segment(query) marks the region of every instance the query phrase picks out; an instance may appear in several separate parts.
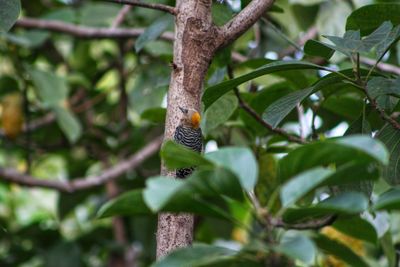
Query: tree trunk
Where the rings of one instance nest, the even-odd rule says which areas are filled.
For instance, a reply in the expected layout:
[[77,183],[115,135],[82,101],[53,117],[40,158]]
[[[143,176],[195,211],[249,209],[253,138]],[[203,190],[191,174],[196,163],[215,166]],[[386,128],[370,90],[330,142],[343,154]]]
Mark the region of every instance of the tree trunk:
[[[164,140],[172,139],[174,134],[175,129],[178,125],[181,113],[177,106],[187,108],[193,108],[200,111],[200,98],[202,90],[203,81],[213,54],[215,50],[215,37],[210,39],[210,35],[216,30],[212,23],[210,11],[212,0],[178,0],[176,5],[178,12],[175,23],[175,31],[174,54],[173,68],[168,95],[168,104],[165,128]],[[192,214],[178,214],[166,213],[159,215],[157,238],[157,259],[169,253],[171,250],[191,244],[193,239],[193,225],[194,219]],[[175,172],[168,172],[163,165],[161,174],[165,175],[174,176]]]
[[[216,50],[231,43],[250,27],[272,4],[274,0],[254,0],[243,10],[224,26],[218,27],[212,23],[211,10],[212,0],[176,0],[175,37],[171,79],[168,94],[168,103],[164,137],[164,141],[172,139],[176,128],[180,120],[181,112],[177,107],[192,108],[200,111],[201,95],[204,79],[211,61]],[[157,258],[164,256],[174,249],[190,245],[193,240],[193,229],[194,217],[190,214],[181,214],[165,213],[159,215],[157,237]],[[175,176],[175,172],[168,172],[163,163],[162,168],[162,175]]]

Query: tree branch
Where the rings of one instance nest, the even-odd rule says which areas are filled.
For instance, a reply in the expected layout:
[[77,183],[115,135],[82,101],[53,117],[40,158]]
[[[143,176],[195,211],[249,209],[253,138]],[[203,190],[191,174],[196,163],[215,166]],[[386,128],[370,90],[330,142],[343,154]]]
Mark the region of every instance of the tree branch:
[[[126,38],[132,38],[137,37],[143,33],[145,29],[139,28],[128,29],[124,28],[101,28],[81,26],[76,25],[54,20],[46,20],[30,18],[21,18],[15,23],[15,27],[18,27],[30,29],[39,29],[48,30],[54,32],[65,33],[76,37],[83,38],[99,38],[115,38],[119,39]],[[159,37],[162,39],[168,41],[174,41],[174,34],[170,32],[165,32]]]
[[114,20],[112,24],[111,28],[114,29],[120,26],[123,21],[124,21],[125,17],[129,12],[131,10],[132,6],[128,5],[124,5],[121,9],[120,11]]
[[[286,138],[287,140],[301,144],[307,143],[304,139],[293,135],[291,135],[283,129],[277,127],[273,127],[261,118],[257,112],[253,109],[241,98],[238,88],[234,88],[234,92],[238,100],[239,104],[239,106],[263,126],[269,130]],[[228,75],[230,79],[233,79],[233,74],[232,70],[228,65]]]
[[231,43],[235,40],[251,27],[273,4],[275,0],[252,0],[243,10],[228,22],[220,28],[221,37],[221,42],[220,47],[225,46]]
[[299,230],[319,229],[326,226],[331,225],[334,223],[337,218],[337,215],[331,215],[325,217],[300,223],[290,224],[286,223],[281,219],[273,219],[271,220],[271,224],[276,227],[281,228]]
[[0,168],[0,176],[3,181],[14,183],[24,186],[33,187],[39,187],[58,190],[62,192],[73,193],[73,192],[90,188],[104,184],[117,178],[121,175],[139,166],[147,159],[158,151],[162,142],[162,137],[160,136],[152,141],[129,158],[120,162],[116,165],[105,170],[100,174],[81,178],[73,179],[69,181],[62,181],[46,180],[23,174],[13,169],[5,168]]
[[134,0],[102,0],[104,1],[114,3],[124,4],[126,5],[137,6],[145,8],[158,10],[162,11],[167,12],[173,15],[176,15],[177,13],[176,9],[174,7],[162,4],[152,3],[145,3],[140,1]]

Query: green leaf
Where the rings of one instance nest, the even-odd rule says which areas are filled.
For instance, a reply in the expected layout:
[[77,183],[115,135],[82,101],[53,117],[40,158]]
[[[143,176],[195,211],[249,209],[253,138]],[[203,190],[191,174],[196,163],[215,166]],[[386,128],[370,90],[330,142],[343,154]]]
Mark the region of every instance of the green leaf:
[[141,51],[142,49],[147,43],[156,39],[169,27],[171,26],[173,22],[173,18],[170,14],[166,14],[155,21],[138,37],[135,43],[135,49],[137,53]]
[[230,172],[222,168],[215,169],[205,169],[196,171],[188,178],[184,180],[173,179],[170,177],[157,177],[147,180],[146,184],[146,188],[143,193],[145,202],[150,209],[154,212],[166,211],[169,212],[186,212],[225,219],[229,218],[227,212],[216,205],[218,203],[222,204],[225,203],[223,195],[242,201],[243,197],[242,189],[236,176]]
[[328,60],[329,59],[332,57],[335,51],[335,50],[323,43],[315,40],[308,40],[305,45],[304,48],[304,52],[308,55],[312,56],[316,56],[324,58]]
[[383,41],[379,43],[376,49],[376,56],[379,58],[384,55],[387,51],[393,44],[394,43],[399,40],[400,36],[400,25],[394,27],[385,39],[381,40]]
[[264,75],[280,71],[302,69],[323,69],[325,68],[315,64],[299,61],[276,61],[259,68],[249,73],[207,88],[204,93],[202,99],[204,105],[204,110],[206,110],[217,100],[226,93],[241,84],[248,81]]
[[334,214],[342,214],[346,215],[351,214],[358,214],[364,211],[368,208],[368,199],[363,193],[357,192],[345,192],[324,200],[317,204],[312,205],[308,207],[300,208],[290,208],[286,210],[283,216],[283,221],[291,223],[303,220],[307,220],[307,218],[314,218]]
[[195,194],[210,198],[218,198],[223,195],[223,196],[227,196],[236,200],[241,201],[243,200],[243,190],[239,180],[232,172],[224,168],[218,167],[211,169],[203,169],[195,172],[192,176],[188,178],[185,187],[193,194]]
[[384,168],[383,177],[389,184],[394,185],[399,185],[400,183],[400,130],[396,129],[388,123],[383,126],[381,130],[377,133],[376,138],[383,142],[386,146],[390,153],[389,164]]
[[384,165],[387,165],[389,160],[389,154],[381,142],[377,142],[372,138],[368,136],[358,135],[352,135],[354,136],[349,136],[342,138],[336,139],[335,142],[336,144],[341,145],[355,149],[368,155]]
[[233,14],[232,10],[231,9],[227,4],[223,3],[221,4],[213,4],[211,10],[212,18],[215,25],[220,26],[224,25],[227,22],[232,18]]
[[369,34],[379,27],[382,23],[386,21],[390,21],[394,25],[400,25],[400,18],[398,15],[400,12],[400,4],[374,4],[372,5],[367,5],[355,10],[351,14],[347,19],[346,26],[346,30],[360,30],[363,35]]
[[142,190],[134,190],[125,193],[113,199],[102,206],[98,212],[97,215],[98,218],[103,218],[120,215],[147,215],[152,214],[151,210],[147,206],[144,201],[143,198]]
[[17,34],[7,33],[2,35],[11,43],[25,47],[29,48],[33,48],[37,47],[41,45],[47,40],[50,35],[49,32],[37,30],[32,30]]
[[145,120],[147,120],[154,123],[163,123],[165,122],[166,112],[166,108],[156,107],[155,108],[151,108],[146,110],[141,114],[141,118]]
[[206,154],[205,157],[217,165],[224,167],[229,170],[233,172],[238,178],[241,184],[244,189],[249,191],[253,189],[257,182],[258,172],[258,167],[256,159],[251,150],[247,148],[233,147],[226,147],[210,153]]
[[45,106],[49,107],[53,106],[57,106],[61,105],[66,98],[69,90],[67,85],[66,80],[52,73],[39,70],[31,68],[27,68],[27,70],[31,76],[33,80],[35,87],[35,91]]
[[388,191],[387,191],[381,195],[379,197],[375,204],[373,205],[373,209],[376,210],[396,210],[400,209],[400,189],[395,188]]
[[352,30],[346,32],[343,37],[331,36],[323,36],[335,44],[334,45],[334,46],[326,44],[326,46],[328,46],[335,50],[339,51],[348,56],[351,57],[353,53],[367,52],[369,51],[368,47],[362,42],[359,31],[352,31]]
[[13,26],[19,15],[21,7],[20,0],[1,0],[0,3],[0,33],[9,31],[12,26]]
[[271,105],[263,112],[262,116],[263,120],[270,124],[273,128],[277,127],[280,122],[290,113],[290,111],[296,107],[296,105],[302,101],[311,94],[314,89],[315,88],[311,87],[305,89],[296,91],[279,99]]
[[[82,24],[87,26],[102,27],[108,27],[112,25],[112,23],[120,10],[119,6],[111,3],[102,3],[84,2],[80,8],[77,14],[78,24]],[[57,19],[61,19],[58,16]]]
[[238,102],[237,97],[233,94],[226,94],[220,98],[214,103],[210,107],[204,114],[202,121],[202,125],[201,127],[204,134],[207,135],[214,129],[228,120],[231,116],[238,106]]
[[168,141],[164,143],[161,149],[160,156],[164,159],[165,163],[169,169],[175,169],[184,167],[199,166],[205,165],[210,166],[214,165],[200,154],[190,149],[183,146],[172,141]]
[[390,36],[393,28],[393,24],[389,21],[385,21],[373,32],[362,40],[363,44],[370,49],[381,43],[387,43],[391,40]]
[[184,184],[184,180],[179,180],[166,177],[155,177],[157,178],[148,179],[146,182],[146,188],[143,193],[145,202],[150,208],[153,212],[157,212],[161,210],[165,207],[168,202],[172,197],[176,196]]
[[[400,97],[400,78],[394,79],[389,79],[382,77],[373,77],[372,79],[368,81],[367,86],[367,90],[370,96],[374,99],[379,98],[377,97],[389,95]],[[380,107],[385,109],[385,107],[381,105],[380,101],[377,102]]]
[[312,264],[314,261],[317,253],[315,245],[312,240],[306,236],[299,233],[288,231],[290,232],[285,232],[276,250],[295,260],[299,260],[307,264]]
[[294,177],[285,184],[284,184],[280,193],[282,204],[285,207],[289,206],[293,204],[302,197],[317,187],[335,171],[331,170],[320,167],[318,168],[312,169],[304,172]]
[[393,243],[392,232],[389,230],[385,232],[385,233],[380,239],[380,243],[384,252],[384,253],[388,260],[388,266],[391,267],[396,267],[398,264],[396,249]]
[[337,258],[342,260],[351,266],[364,267],[369,267],[369,265],[359,256],[353,252],[350,248],[339,242],[331,239],[323,235],[318,235],[314,237],[314,241],[317,245],[321,249],[328,254],[334,255]]
[[330,186],[344,185],[346,186],[351,185],[357,182],[363,182],[371,180],[377,180],[380,176],[379,169],[377,165],[371,164],[367,164],[364,162],[354,162],[350,161],[350,162],[344,164],[337,168],[336,172],[329,177],[325,180],[324,185],[332,185]]
[[332,226],[337,230],[347,235],[351,236],[355,238],[369,242],[376,245],[378,238],[377,233],[373,225],[372,225],[367,221],[357,216],[346,218],[340,218],[336,220]]
[[279,161],[279,178],[281,181],[285,181],[289,178],[306,170],[319,166],[325,166],[334,163],[338,166],[351,162],[355,163],[364,164],[364,168],[370,168],[370,163],[379,163],[384,165],[388,163],[388,153],[383,144],[375,139],[367,136],[357,135],[343,137],[315,142],[316,143],[307,144],[292,151],[286,156]]
[[237,251],[232,250],[225,248],[210,245],[202,244],[195,244],[191,247],[188,247],[179,249],[174,251],[165,257],[151,265],[153,267],[185,267],[210,266],[213,264],[233,259],[237,253]]
[[82,133],[82,129],[81,125],[79,121],[72,112],[67,109],[62,107],[55,106],[52,108],[56,115],[57,121],[61,129],[67,137],[70,143],[74,143],[78,140]]

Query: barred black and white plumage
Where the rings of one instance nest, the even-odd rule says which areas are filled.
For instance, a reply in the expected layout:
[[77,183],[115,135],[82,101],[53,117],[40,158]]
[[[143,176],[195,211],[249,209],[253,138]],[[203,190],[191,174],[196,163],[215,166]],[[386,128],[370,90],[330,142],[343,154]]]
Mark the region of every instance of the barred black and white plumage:
[[[200,153],[202,150],[202,132],[200,128],[185,127],[185,126],[180,125],[175,129],[174,139],[177,143],[185,146],[195,151]],[[195,167],[192,167],[188,168],[176,169],[176,177],[179,178],[184,178],[188,176],[193,172],[194,168]]]

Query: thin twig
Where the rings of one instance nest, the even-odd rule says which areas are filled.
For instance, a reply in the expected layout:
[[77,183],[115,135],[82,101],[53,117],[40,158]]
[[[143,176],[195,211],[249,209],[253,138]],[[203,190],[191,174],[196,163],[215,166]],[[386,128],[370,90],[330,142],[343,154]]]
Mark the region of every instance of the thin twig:
[[101,0],[104,1],[109,2],[122,4],[134,6],[137,6],[150,9],[158,10],[170,13],[170,14],[175,15],[177,14],[176,8],[167,5],[154,3],[145,3],[140,1],[134,0]]
[[363,86],[362,89],[363,89],[365,94],[371,105],[378,113],[382,120],[386,121],[387,122],[392,125],[395,129],[400,130],[400,123],[398,122],[392,117],[386,114],[386,112],[380,107],[379,106],[376,100],[370,96],[366,88],[366,86]]
[[[262,119],[257,112],[253,109],[241,98],[238,88],[236,88],[238,87],[234,88],[234,92],[239,102],[239,106],[255,119],[257,121],[266,128],[271,131],[284,137],[288,140],[292,142],[297,142],[295,143],[303,144],[307,142],[303,139],[299,137],[290,134],[283,129],[281,128],[275,127],[275,128]],[[233,74],[232,70],[228,65],[228,75],[230,79],[233,79]]]
[[112,24],[111,29],[115,29],[115,28],[119,27],[124,20],[126,15],[128,14],[132,7],[133,6],[128,5],[124,5],[121,9],[118,14],[114,20]]
[[158,151],[162,142],[162,136],[155,139],[127,159],[121,161],[116,165],[105,170],[99,175],[92,175],[87,177],[72,179],[68,181],[48,180],[38,178],[18,172],[17,170],[9,168],[0,168],[0,176],[2,181],[19,184],[19,185],[31,187],[39,187],[57,190],[63,192],[72,193],[81,190],[83,190],[102,185],[109,181],[116,179],[126,172],[134,169],[142,164],[147,159]]
[[[21,18],[15,23],[15,27],[18,27],[30,29],[40,29],[47,30],[60,33],[68,34],[76,37],[83,38],[91,38],[95,39],[108,38],[114,38],[118,39],[127,38],[134,38],[139,36],[146,30],[141,28],[134,28],[130,29],[124,28],[117,28],[113,29],[109,28],[104,28],[92,27],[80,26],[55,20],[48,20],[29,18]],[[174,41],[174,34],[170,32],[165,32],[159,37],[162,39],[168,41]]]

